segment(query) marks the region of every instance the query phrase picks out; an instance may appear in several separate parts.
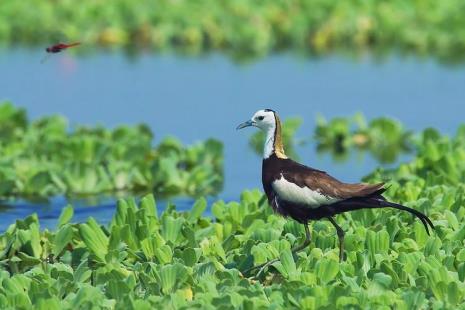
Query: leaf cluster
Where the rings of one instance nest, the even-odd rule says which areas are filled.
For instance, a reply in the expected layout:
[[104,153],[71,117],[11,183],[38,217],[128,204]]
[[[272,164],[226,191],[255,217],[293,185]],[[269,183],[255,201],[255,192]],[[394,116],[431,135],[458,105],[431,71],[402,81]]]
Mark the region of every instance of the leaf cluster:
[[212,139],[189,146],[183,146],[176,138],[165,138],[156,146],[152,145],[153,135],[148,125],[121,126],[111,130],[100,127],[88,127],[80,126],[70,130],[67,120],[60,116],[44,117],[30,123],[24,110],[15,107],[10,103],[2,103],[0,107],[0,197],[25,197],[29,198],[46,197],[63,194],[70,195],[91,195],[120,192],[154,192],[162,196],[183,194],[195,196],[216,193],[221,189],[223,180],[223,154],[222,143]]

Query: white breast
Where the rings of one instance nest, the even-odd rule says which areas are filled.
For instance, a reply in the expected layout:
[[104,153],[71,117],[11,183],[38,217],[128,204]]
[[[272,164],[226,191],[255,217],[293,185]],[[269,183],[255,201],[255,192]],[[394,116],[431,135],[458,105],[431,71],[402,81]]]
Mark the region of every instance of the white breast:
[[294,183],[287,181],[281,174],[281,178],[273,182],[272,185],[273,190],[276,192],[280,199],[297,204],[309,206],[311,208],[316,208],[320,206],[329,204],[337,202],[341,200],[341,199],[329,197],[307,187],[300,187]]

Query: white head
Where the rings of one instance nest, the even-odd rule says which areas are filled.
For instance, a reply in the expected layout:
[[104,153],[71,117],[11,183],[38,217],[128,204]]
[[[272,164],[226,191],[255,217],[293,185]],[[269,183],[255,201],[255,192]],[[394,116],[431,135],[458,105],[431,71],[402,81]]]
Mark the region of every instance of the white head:
[[265,110],[260,110],[255,113],[250,120],[243,123],[239,125],[236,129],[241,129],[246,127],[253,126],[261,129],[265,131],[265,132],[271,129],[275,130],[274,129],[276,125],[275,115],[274,111],[273,111],[269,109],[263,109]]
[[287,158],[284,153],[282,144],[281,131],[281,126],[279,118],[276,113],[276,112],[270,109],[258,110],[251,119],[239,125],[236,129],[241,129],[246,127],[253,126],[259,128],[265,132],[266,138],[264,148],[264,152],[263,157],[266,159],[274,153],[281,158]]

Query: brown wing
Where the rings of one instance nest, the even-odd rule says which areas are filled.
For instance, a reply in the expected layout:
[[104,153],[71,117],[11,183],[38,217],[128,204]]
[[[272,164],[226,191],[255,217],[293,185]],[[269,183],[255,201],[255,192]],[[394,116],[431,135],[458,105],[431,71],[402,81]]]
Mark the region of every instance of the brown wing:
[[357,183],[351,184],[342,182],[331,176],[325,172],[308,167],[292,161],[294,164],[286,165],[288,167],[282,167],[281,173],[285,179],[296,184],[301,187],[306,187],[325,195],[334,198],[347,199],[351,198],[368,196],[384,188],[384,183],[371,184],[361,183]]

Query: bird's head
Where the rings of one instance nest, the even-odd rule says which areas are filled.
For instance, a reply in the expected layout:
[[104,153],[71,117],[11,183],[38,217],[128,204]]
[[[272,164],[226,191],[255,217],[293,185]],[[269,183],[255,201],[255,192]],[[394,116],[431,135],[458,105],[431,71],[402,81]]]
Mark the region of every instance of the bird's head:
[[238,125],[236,129],[241,129],[247,127],[253,126],[265,131],[273,130],[276,126],[276,116],[274,111],[270,109],[263,109],[265,110],[260,110],[255,113],[250,120],[249,120]]
[[276,112],[270,109],[263,109],[265,110],[260,110],[255,113],[250,120],[247,121],[238,125],[236,129],[241,129],[247,127],[253,126],[262,129],[266,134],[266,138],[264,148],[264,158],[268,158],[273,153],[279,158],[287,158],[286,154],[285,156],[281,132],[281,125],[280,120]]

